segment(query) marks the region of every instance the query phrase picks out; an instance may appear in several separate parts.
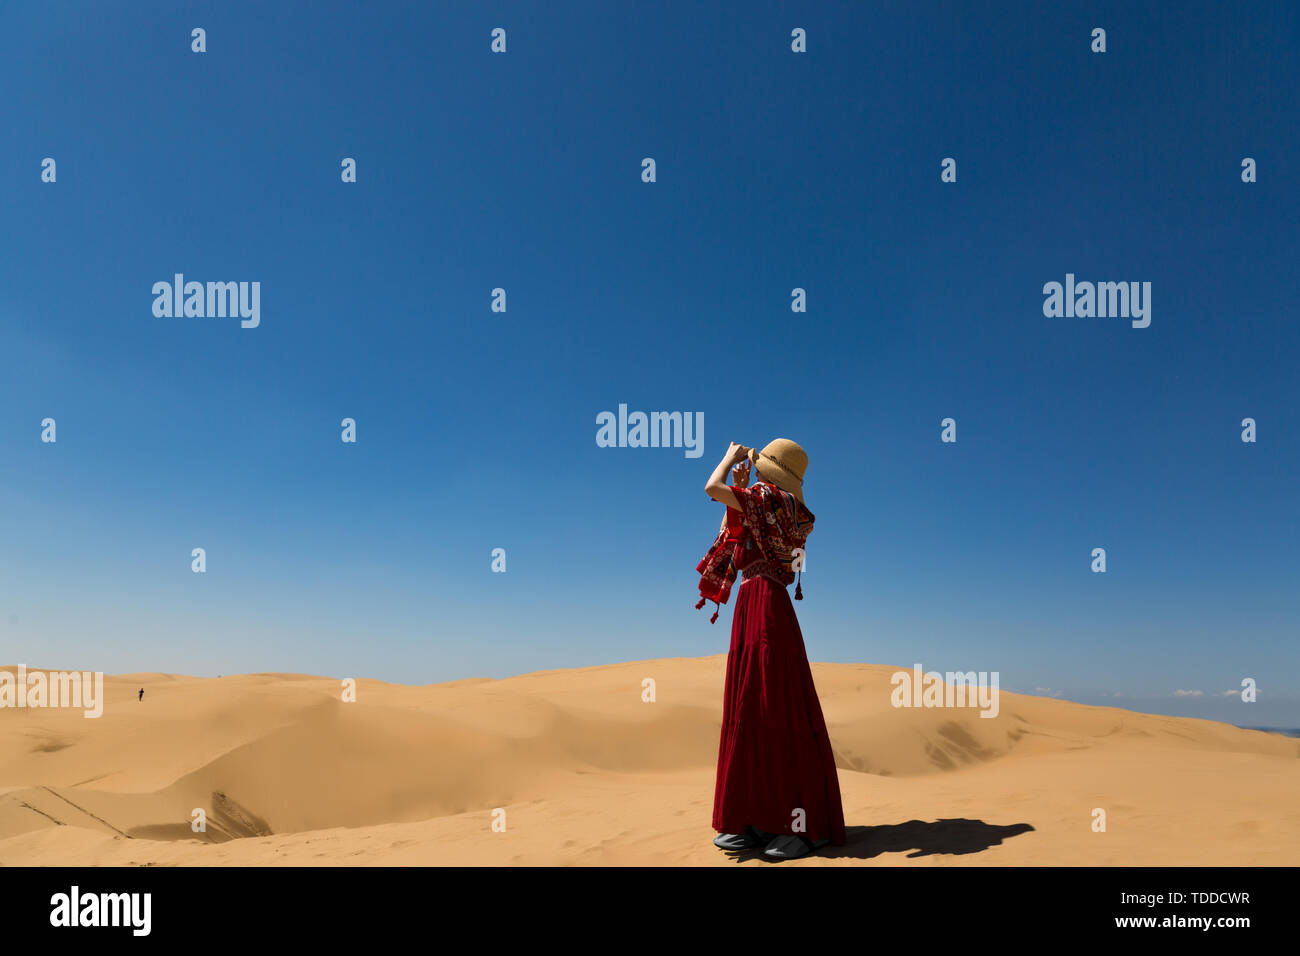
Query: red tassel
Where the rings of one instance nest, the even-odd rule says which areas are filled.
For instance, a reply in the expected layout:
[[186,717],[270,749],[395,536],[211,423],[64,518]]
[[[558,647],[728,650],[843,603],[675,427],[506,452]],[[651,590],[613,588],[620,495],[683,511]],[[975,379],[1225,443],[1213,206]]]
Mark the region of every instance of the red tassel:
[[802,600],[803,598],[801,587],[801,570],[797,576],[797,581],[795,595],[795,600]]
[[719,615],[720,611],[720,602],[718,608],[710,618],[710,624],[715,623]]
[[706,599],[702,597],[699,601],[695,606],[696,610],[702,608],[706,602]]

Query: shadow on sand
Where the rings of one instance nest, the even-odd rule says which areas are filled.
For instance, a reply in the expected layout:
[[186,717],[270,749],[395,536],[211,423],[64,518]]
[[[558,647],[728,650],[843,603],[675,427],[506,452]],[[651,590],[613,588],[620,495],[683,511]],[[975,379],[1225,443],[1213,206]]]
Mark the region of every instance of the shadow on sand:
[[[900,852],[911,858],[940,854],[960,855],[980,852],[999,844],[1005,839],[1034,830],[1030,824],[993,825],[977,820],[957,818],[929,822],[914,820],[899,824],[872,826],[850,826],[846,828],[846,846],[826,846],[817,851],[815,855],[833,858],[870,859],[885,853]],[[757,858],[773,862],[780,862],[764,856],[761,849],[727,852],[728,856],[738,860]]]

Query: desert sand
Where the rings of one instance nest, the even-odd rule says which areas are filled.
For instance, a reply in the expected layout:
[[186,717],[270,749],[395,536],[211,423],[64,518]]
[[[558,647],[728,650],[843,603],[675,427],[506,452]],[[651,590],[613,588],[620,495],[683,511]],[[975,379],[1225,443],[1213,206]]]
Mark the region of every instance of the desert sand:
[[[982,718],[975,708],[893,708],[889,675],[910,665],[813,664],[838,766],[850,844],[797,861],[769,864],[756,854],[730,855],[713,847],[710,823],[725,657],[713,656],[541,672],[499,680],[468,680],[418,687],[359,680],[355,702],[343,702],[340,680],[291,673],[200,678],[155,674],[108,676],[103,717],[87,720],[78,709],[0,709],[0,865],[935,865],[1297,865],[1300,861],[1300,740],[1210,721],[1164,717],[1003,692],[997,718]],[[1106,832],[1092,831],[1094,807],[1107,811]],[[655,679],[656,701],[642,702],[642,680]],[[206,833],[190,829],[195,808],[207,814]],[[505,832],[492,830],[494,808],[505,810]]]

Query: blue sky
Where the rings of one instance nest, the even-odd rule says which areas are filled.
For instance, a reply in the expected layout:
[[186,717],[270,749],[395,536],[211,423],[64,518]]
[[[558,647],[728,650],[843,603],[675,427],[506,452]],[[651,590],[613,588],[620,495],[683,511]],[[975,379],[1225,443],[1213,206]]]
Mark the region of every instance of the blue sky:
[[[701,487],[729,442],[795,438],[811,455],[806,497],[817,517],[799,611],[811,659],[1001,671],[1003,688],[1256,725],[1300,726],[1297,373],[1297,9],[1287,4],[1036,4],[587,4],[5,4],[0,13],[0,172],[5,218],[0,314],[0,661],[38,666],[202,674],[290,671],[420,682],[726,651],[730,616],[694,610],[695,572],[721,515]],[[153,316],[151,287],[179,272],[196,281],[260,281],[262,322]],[[1045,318],[1042,287],[1073,273],[1082,280],[1152,282],[1150,328],[1113,318]],[[704,413],[704,457],[669,448],[597,448],[595,416],[618,408]],[[1221,695],[1256,678],[1259,704]],[[489,52],[491,28],[507,30],[507,53]],[[808,53],[790,52],[792,28],[807,29]],[[957,159],[957,183],[940,183],[942,158]],[[357,420],[357,444],[340,442],[342,418]],[[357,183],[340,182],[342,158],[357,159]],[[1090,572],[1092,548],[1107,549],[1107,573]],[[207,53],[191,53],[191,28],[207,30]],[[940,443],[942,418],[956,419],[958,442]],[[193,547],[207,549],[207,573],[190,572]],[[1107,29],[1107,53],[1089,52],[1095,26]],[[1241,158],[1257,160],[1258,182],[1241,182]],[[807,313],[790,311],[792,288],[807,289]],[[44,417],[57,420],[57,444],[39,440]],[[1241,442],[1242,418],[1258,421],[1258,442]],[[507,573],[490,572],[494,547],[507,549]],[[57,160],[57,182],[41,183],[42,158]],[[657,182],[641,182],[642,158],[656,159]],[[496,287],[507,290],[507,312],[489,310]]]

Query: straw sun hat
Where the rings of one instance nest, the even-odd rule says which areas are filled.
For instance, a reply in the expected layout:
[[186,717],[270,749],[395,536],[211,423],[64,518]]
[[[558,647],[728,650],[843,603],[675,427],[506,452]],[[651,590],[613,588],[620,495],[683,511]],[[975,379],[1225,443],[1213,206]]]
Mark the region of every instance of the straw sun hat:
[[808,456],[799,444],[787,439],[779,438],[771,442],[760,451],[752,449],[748,452],[748,457],[761,478],[790,493],[803,504],[802,484],[808,461]]

